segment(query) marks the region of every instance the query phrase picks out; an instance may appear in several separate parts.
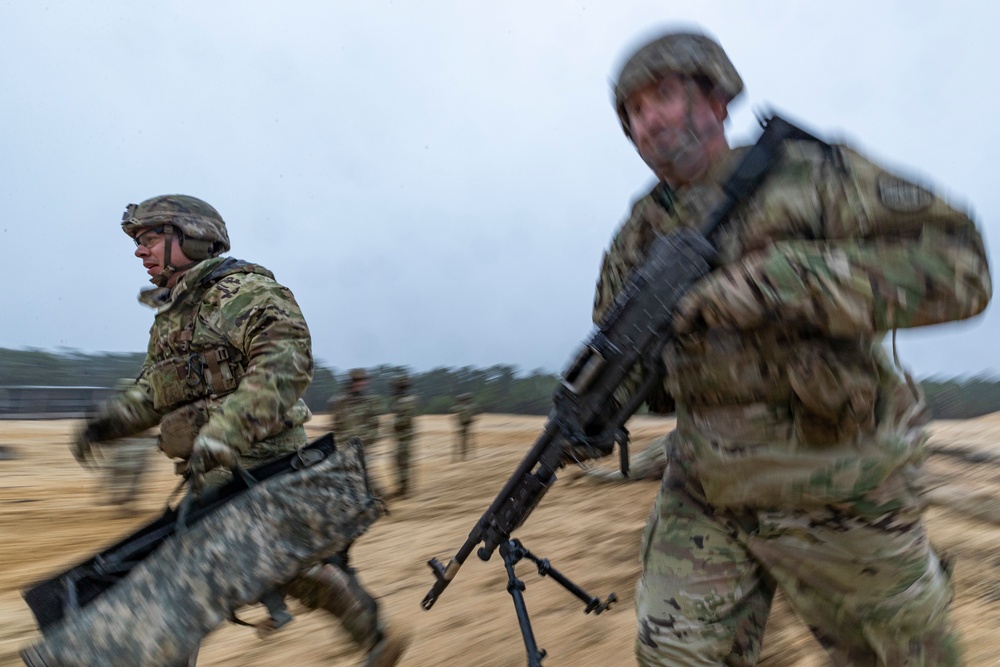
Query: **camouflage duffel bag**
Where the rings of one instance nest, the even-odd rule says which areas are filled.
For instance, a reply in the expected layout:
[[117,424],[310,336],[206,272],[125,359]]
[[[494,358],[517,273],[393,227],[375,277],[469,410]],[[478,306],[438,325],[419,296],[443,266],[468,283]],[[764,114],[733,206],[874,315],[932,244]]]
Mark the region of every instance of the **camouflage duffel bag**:
[[256,602],[313,564],[346,550],[384,511],[369,491],[362,447],[356,437],[338,449],[329,434],[306,447],[249,470],[250,481],[238,477],[224,486],[207,490],[200,498],[187,497],[179,507],[79,566],[27,591],[24,597],[36,615],[44,638],[21,652],[21,657],[30,667],[171,667],[182,664],[196,651],[202,638],[240,607]]

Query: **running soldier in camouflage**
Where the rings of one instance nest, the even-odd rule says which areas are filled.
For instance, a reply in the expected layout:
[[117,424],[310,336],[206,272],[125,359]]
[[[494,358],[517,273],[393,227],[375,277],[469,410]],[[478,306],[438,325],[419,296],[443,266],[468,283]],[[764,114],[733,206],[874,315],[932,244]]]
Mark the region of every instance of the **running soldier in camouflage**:
[[411,465],[412,448],[414,437],[414,420],[417,409],[417,397],[410,392],[410,379],[407,374],[403,373],[394,379],[391,409],[394,415],[393,420],[393,428],[396,439],[396,449],[395,454],[398,482],[396,495],[400,497],[406,497],[412,488]]
[[[992,294],[983,242],[972,220],[926,188],[883,169],[847,146],[791,141],[782,160],[755,196],[738,208],[712,239],[719,253],[718,267],[683,297],[673,320],[676,334],[664,350],[665,382],[648,402],[655,412],[677,412],[677,431],[671,459],[642,540],[643,574],[637,586],[637,657],[641,665],[753,665],[758,659],[773,595],[779,586],[837,665],[958,665],[962,658],[949,618],[951,591],[948,572],[928,541],[912,479],[924,455],[926,406],[916,385],[888,359],[881,342],[888,331],[965,319],[983,311]],[[604,257],[596,291],[594,321],[598,322],[658,234],[684,227],[696,227],[719,199],[719,187],[743,152],[729,147],[724,131],[728,104],[742,91],[742,80],[719,44],[702,34],[669,33],[639,48],[624,64],[614,89],[614,103],[623,129],[660,182],[636,203]]]
[[381,413],[378,399],[368,393],[368,373],[360,367],[350,370],[348,390],[338,397],[331,398],[327,405],[331,418],[331,429],[339,441],[355,436],[359,437],[366,449],[372,449],[379,439],[379,421]]
[[[186,195],[157,196],[127,208],[120,226],[136,243],[136,253],[157,287],[140,294],[140,301],[157,309],[145,360],[135,386],[106,403],[79,433],[72,450],[81,464],[90,465],[93,443],[108,443],[160,425],[159,449],[175,460],[178,472],[214,485],[230,479],[229,469],[238,464],[249,468],[307,444],[303,424],[312,415],[301,397],[311,379],[314,370],[309,329],[291,292],[259,265],[219,256],[231,248],[226,225],[217,211],[206,202]],[[401,649],[379,621],[375,603],[346,568],[346,552],[336,561],[311,568],[288,589],[308,605],[312,602],[339,617],[356,643],[368,652],[368,665],[393,665]],[[226,552],[233,548],[221,534],[218,545]],[[353,609],[367,610],[352,617]],[[337,599],[336,605],[322,602]]]
[[[326,405],[331,419],[331,429],[339,442],[357,436],[365,448],[369,461],[374,459],[374,448],[379,439],[379,424],[381,412],[378,398],[368,393],[368,374],[362,367],[350,370],[348,390],[340,396],[331,398]],[[371,480],[373,491],[380,498],[386,498],[386,494],[374,478]]]

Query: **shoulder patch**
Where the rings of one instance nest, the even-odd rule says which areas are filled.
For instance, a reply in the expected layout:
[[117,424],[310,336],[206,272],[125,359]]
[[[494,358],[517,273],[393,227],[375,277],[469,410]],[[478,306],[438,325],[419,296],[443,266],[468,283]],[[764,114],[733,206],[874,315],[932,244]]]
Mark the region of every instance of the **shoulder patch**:
[[889,174],[884,173],[879,176],[877,183],[877,191],[879,199],[887,208],[893,211],[907,213],[916,213],[929,207],[934,199],[934,195],[927,190],[910,182]]

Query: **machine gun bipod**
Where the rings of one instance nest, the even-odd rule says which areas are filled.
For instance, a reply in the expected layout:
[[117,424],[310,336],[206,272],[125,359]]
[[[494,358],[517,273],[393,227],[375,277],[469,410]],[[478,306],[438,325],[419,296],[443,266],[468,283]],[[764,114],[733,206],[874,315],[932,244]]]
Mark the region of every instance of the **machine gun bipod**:
[[530,622],[523,593],[526,587],[523,581],[516,576],[515,569],[516,564],[525,558],[535,563],[540,577],[550,576],[572,594],[585,603],[585,614],[593,612],[598,615],[609,608],[618,600],[612,591],[603,603],[599,598],[592,596],[553,567],[548,559],[536,557],[517,539],[511,539],[499,546],[499,551],[503,559],[508,577],[507,590],[512,597],[528,658],[528,667],[541,667],[542,660],[546,655],[546,651],[538,647]]

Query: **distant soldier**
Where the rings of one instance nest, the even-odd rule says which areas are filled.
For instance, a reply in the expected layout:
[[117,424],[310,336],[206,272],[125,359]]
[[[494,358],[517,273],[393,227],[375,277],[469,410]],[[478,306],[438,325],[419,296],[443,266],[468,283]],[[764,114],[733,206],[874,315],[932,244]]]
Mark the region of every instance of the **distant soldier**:
[[[142,478],[150,463],[150,454],[158,449],[157,439],[149,430],[133,436],[119,439],[110,447],[102,448],[103,459],[100,464],[101,474],[100,478],[102,488],[107,494],[108,503],[115,505],[127,505],[136,500],[140,490]],[[119,393],[124,394],[138,386],[134,378],[122,378],[115,383]]]
[[411,384],[409,376],[404,372],[393,380],[391,410],[394,414],[393,421],[393,428],[396,439],[396,447],[395,454],[398,484],[396,492],[397,497],[406,497],[410,489],[411,475],[410,469],[412,449],[412,445],[414,438],[414,418],[416,414],[418,401],[416,396],[410,392]]
[[[346,392],[329,400],[327,406],[331,421],[330,426],[338,442],[345,442],[353,436],[359,437],[365,449],[369,461],[373,460],[372,451],[379,438],[379,422],[381,411],[378,398],[368,393],[368,377],[364,368],[354,368],[349,373],[349,385]],[[373,493],[377,496],[384,498],[384,494],[372,478],[370,480]]]
[[377,397],[368,394],[368,376],[363,368],[354,368],[349,373],[350,383],[346,392],[338,397],[331,398],[326,405],[331,417],[331,428],[338,441],[346,442],[352,436],[358,435],[367,451],[379,440],[379,419],[381,412]]
[[471,440],[470,431],[477,412],[470,393],[463,393],[458,396],[453,410],[455,414],[458,427],[457,439],[453,456],[453,460],[465,460],[467,453],[471,446]]

